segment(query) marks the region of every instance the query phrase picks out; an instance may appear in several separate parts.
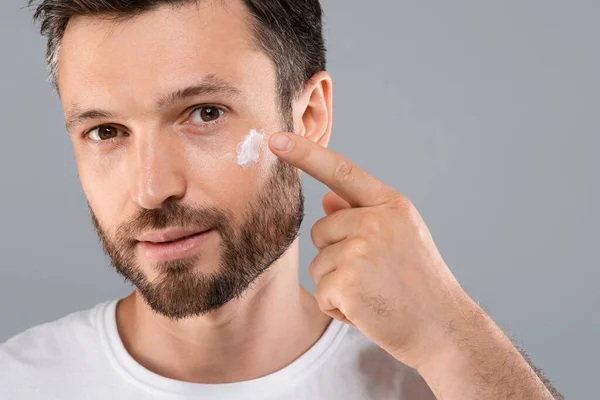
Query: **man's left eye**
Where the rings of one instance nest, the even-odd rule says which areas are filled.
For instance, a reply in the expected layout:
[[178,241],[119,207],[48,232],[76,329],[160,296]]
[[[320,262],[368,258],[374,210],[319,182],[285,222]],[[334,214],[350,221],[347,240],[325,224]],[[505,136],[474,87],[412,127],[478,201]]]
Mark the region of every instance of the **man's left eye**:
[[205,123],[214,121],[221,117],[225,111],[215,106],[204,106],[198,108],[193,111],[192,115],[192,119],[196,122],[203,122]]

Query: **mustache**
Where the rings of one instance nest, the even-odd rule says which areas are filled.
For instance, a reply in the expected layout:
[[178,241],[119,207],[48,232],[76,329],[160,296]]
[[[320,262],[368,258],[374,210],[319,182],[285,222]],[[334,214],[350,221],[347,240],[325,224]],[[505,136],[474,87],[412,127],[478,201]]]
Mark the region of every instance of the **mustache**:
[[[158,230],[170,228],[193,229],[203,230],[212,229],[222,232],[230,229],[230,223],[233,219],[232,211],[214,206],[201,206],[185,205],[175,200],[168,200],[161,208],[151,209],[140,209],[117,228],[115,232],[115,242],[127,248],[134,246],[137,242],[136,237],[145,232],[151,230]],[[92,212],[92,218],[95,219],[95,217]],[[94,221],[95,225],[100,221]]]

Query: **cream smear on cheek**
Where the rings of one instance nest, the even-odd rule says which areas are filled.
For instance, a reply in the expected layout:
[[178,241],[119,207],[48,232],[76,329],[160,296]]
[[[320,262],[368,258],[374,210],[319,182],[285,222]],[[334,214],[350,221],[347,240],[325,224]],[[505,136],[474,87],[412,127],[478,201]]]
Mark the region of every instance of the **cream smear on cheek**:
[[262,148],[265,137],[264,132],[260,132],[252,128],[249,132],[237,146],[237,164],[243,168],[249,168],[259,161]]

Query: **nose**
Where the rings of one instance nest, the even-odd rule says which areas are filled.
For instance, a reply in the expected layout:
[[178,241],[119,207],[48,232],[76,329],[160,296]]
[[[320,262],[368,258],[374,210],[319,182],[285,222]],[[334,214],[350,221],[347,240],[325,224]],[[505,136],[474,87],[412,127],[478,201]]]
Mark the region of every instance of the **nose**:
[[184,176],[184,160],[181,156],[182,151],[176,137],[167,135],[159,131],[137,135],[131,150],[130,160],[134,163],[130,167],[131,174],[130,178],[132,199],[140,206],[146,209],[153,209],[160,208],[165,201],[174,198],[179,199],[183,197],[186,191],[186,184]]

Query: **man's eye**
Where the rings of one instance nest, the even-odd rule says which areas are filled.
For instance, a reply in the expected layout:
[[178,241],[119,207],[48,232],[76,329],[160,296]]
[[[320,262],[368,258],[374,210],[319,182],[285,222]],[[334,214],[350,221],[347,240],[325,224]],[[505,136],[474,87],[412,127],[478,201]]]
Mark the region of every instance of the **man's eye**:
[[192,119],[196,122],[205,123],[214,121],[221,117],[224,113],[223,110],[215,106],[204,106],[200,107],[193,111],[192,115]]
[[110,126],[99,126],[88,133],[89,138],[94,141],[105,141],[114,138],[118,137],[120,132],[116,127]]

